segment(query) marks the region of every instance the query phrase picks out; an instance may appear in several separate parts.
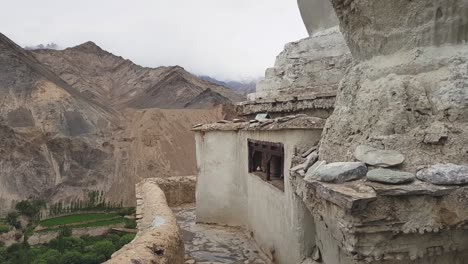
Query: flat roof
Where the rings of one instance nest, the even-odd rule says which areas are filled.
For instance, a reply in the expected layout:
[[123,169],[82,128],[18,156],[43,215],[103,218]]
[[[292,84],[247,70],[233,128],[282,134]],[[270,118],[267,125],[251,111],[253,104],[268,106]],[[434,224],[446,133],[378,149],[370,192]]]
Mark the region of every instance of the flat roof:
[[211,131],[237,131],[241,130],[248,131],[266,131],[289,130],[321,130],[324,128],[326,119],[299,114],[300,115],[292,115],[273,119],[255,120],[250,120],[250,121],[239,119],[235,119],[231,121],[222,120],[215,123],[205,124],[199,124],[193,127],[192,131],[204,132]]

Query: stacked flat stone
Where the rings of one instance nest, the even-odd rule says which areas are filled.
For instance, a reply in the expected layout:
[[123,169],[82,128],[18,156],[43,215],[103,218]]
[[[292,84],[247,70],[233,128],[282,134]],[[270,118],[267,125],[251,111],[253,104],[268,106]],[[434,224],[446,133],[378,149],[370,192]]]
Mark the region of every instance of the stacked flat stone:
[[365,145],[361,145],[356,148],[354,155],[356,159],[365,163],[369,165],[375,166],[381,168],[370,170],[367,174],[367,180],[374,182],[382,183],[387,184],[404,184],[413,182],[415,179],[415,175],[411,173],[388,169],[385,168],[401,165],[405,160],[405,156],[401,152],[394,150],[382,150],[378,149]]
[[393,150],[382,150],[378,149],[365,145],[361,145],[356,148],[354,155],[356,159],[365,163],[369,165],[381,167],[389,167],[396,166],[401,164],[405,161],[405,157],[401,152]]

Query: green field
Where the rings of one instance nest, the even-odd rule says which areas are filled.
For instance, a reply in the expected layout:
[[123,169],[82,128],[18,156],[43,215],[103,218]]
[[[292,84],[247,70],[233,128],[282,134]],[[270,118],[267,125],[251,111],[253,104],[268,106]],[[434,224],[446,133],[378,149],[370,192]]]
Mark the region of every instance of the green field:
[[[41,226],[49,228],[57,227],[67,225],[71,225],[74,227],[82,227],[97,226],[91,224],[94,224],[119,221],[119,223],[124,221],[122,217],[115,213],[90,213],[88,214],[81,214],[71,215],[53,218],[42,221],[40,223]],[[107,224],[97,225],[98,226],[104,226]]]
[[0,234],[9,232],[10,230],[10,226],[2,224],[0,224]]

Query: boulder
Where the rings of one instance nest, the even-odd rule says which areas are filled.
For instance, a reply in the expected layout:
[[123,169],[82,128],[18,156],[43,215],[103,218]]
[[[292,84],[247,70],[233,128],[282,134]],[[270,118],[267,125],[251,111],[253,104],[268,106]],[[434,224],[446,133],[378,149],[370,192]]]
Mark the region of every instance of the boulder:
[[382,150],[374,148],[365,145],[361,145],[356,148],[354,155],[356,159],[370,165],[382,167],[389,167],[398,165],[403,163],[405,159],[404,155],[398,151],[392,150]]
[[396,171],[388,169],[374,169],[376,170],[372,170],[367,173],[367,178],[369,181],[390,184],[399,184],[410,183],[414,181],[416,176],[412,173],[399,171]]
[[333,163],[321,166],[315,170],[314,176],[320,181],[325,182],[342,183],[363,178],[367,172],[367,167],[364,163],[360,162],[336,162],[338,163]]
[[457,165],[448,163],[450,164],[440,164],[434,165],[428,168],[423,169],[417,172],[416,176],[419,180],[427,182],[438,185],[457,185],[468,184],[468,165]]

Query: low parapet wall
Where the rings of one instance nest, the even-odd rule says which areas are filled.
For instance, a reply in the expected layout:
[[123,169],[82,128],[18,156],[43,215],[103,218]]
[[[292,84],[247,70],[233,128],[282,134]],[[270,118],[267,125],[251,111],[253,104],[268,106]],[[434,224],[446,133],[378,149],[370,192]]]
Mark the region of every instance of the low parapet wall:
[[[190,189],[191,180],[195,181],[194,177],[181,177],[178,179],[148,179],[136,185],[138,234],[135,239],[120,250],[113,254],[111,260],[107,261],[108,264],[136,263],[141,264],[184,264],[184,246],[179,226],[177,224],[176,219],[168,204],[172,204],[185,201],[177,190]],[[167,200],[164,190],[167,190]],[[161,187],[157,185],[161,183]]]
[[164,193],[166,197],[167,203],[171,207],[177,206],[185,204],[195,203],[196,199],[195,197],[196,185],[197,180],[195,176],[186,176],[182,177],[158,178],[152,178],[145,181],[151,182],[157,184]]

